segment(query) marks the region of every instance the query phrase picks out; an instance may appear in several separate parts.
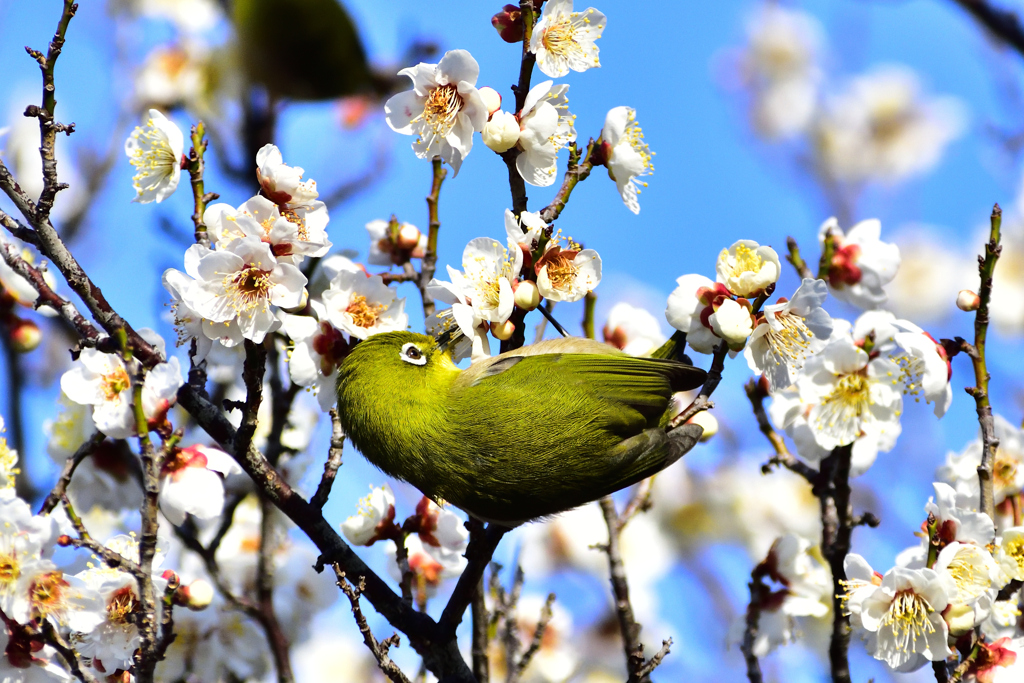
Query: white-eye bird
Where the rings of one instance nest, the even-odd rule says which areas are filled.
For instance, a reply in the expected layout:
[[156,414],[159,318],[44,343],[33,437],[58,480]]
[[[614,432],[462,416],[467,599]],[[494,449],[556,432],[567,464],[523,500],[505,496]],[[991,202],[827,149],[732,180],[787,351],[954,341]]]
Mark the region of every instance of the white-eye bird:
[[586,339],[564,338],[541,342],[486,359],[460,371],[448,351],[432,337],[407,331],[376,334],[357,344],[340,366],[337,389],[340,419],[349,438],[371,463],[393,477],[411,483],[432,499],[447,501],[480,519],[509,526],[571,509],[645,479],[675,462],[695,445],[703,432],[699,425],[684,425],[667,432],[672,393],[699,387],[705,379],[705,371],[673,360],[631,357],[608,345]]

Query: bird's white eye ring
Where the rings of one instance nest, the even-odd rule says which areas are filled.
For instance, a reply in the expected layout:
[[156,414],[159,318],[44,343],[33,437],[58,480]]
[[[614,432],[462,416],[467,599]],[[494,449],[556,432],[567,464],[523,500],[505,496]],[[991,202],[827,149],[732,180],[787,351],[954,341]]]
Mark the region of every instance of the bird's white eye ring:
[[410,342],[403,345],[400,354],[400,358],[404,361],[414,365],[423,366],[428,361],[420,349],[415,343]]

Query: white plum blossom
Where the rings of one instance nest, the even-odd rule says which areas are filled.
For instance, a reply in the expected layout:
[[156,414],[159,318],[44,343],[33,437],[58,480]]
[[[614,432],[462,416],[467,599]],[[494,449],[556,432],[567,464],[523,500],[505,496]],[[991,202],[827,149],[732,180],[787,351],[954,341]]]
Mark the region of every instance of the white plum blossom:
[[342,531],[346,538],[354,545],[368,546],[381,539],[379,532],[389,525],[394,524],[395,514],[395,500],[393,492],[387,483],[380,487],[371,487],[370,493],[359,501],[357,514],[348,518],[341,526]]
[[554,85],[549,79],[531,88],[524,102],[523,110],[519,113],[520,131],[517,139],[522,151],[516,158],[517,169],[525,181],[532,185],[545,187],[555,183],[558,151],[577,139],[574,124],[575,116],[568,111],[568,99],[566,95],[569,86],[565,84]]
[[274,144],[267,144],[258,151],[256,159],[257,165],[257,176],[262,189],[267,198],[276,204],[289,208],[293,208],[312,205],[318,196],[315,180],[303,181],[304,168],[285,165],[280,151]]
[[610,110],[607,115],[601,137],[601,147],[605,157],[609,175],[615,183],[625,205],[635,214],[639,214],[638,183],[646,187],[647,183],[636,179],[654,172],[652,158],[654,154],[643,140],[643,133],[636,119],[635,111],[632,107],[620,106]]
[[198,445],[179,449],[164,461],[161,472],[159,502],[161,511],[174,526],[182,525],[189,513],[199,520],[206,520],[218,516],[223,511],[224,499],[224,478],[232,474],[241,473],[241,468],[227,453],[215,448]]
[[404,313],[405,299],[396,297],[395,290],[383,284],[383,278],[378,275],[367,277],[361,273],[342,271],[332,280],[329,288],[322,295],[325,316],[334,327],[347,333],[354,338],[365,339],[370,335],[388,331],[405,330],[408,326],[408,316]]
[[[419,534],[409,534],[406,538],[405,545],[408,555],[409,567],[415,578],[412,583],[414,594],[422,601],[434,595],[442,581],[460,576],[467,566],[467,561],[462,551],[451,550],[443,546],[435,546],[424,542]],[[398,581],[402,578],[394,550],[389,550],[388,572]]]
[[828,341],[833,329],[832,319],[822,307],[827,294],[827,285],[821,280],[805,278],[790,301],[780,298],[778,303],[765,306],[758,319],[744,353],[751,371],[765,375],[772,392],[788,387],[803,368],[806,359],[820,351]]
[[600,65],[596,40],[600,38],[606,22],[605,15],[591,7],[579,13],[573,11],[573,0],[549,0],[545,6],[540,20],[534,25],[529,48],[536,56],[538,69],[551,78],[564,77],[571,70],[581,72]]
[[[704,321],[704,312],[711,302],[705,300],[707,293],[716,291],[716,283],[704,276],[697,274],[683,275],[677,279],[677,288],[669,295],[666,311],[666,318],[671,326],[687,335],[686,341],[695,352],[708,354],[712,353],[719,339]],[[719,294],[725,296],[725,292]]]
[[180,293],[191,309],[212,323],[225,323],[236,322],[244,338],[260,344],[268,332],[278,327],[279,323],[271,309],[271,304],[286,309],[300,305],[304,298],[306,278],[294,265],[278,262],[272,253],[269,245],[250,236],[233,241],[221,250],[213,251],[200,244],[193,245],[186,251],[185,264],[187,274],[195,279],[196,286]]
[[952,387],[950,383],[952,372],[950,361],[944,347],[922,330],[918,329],[914,331],[900,332],[894,335],[894,341],[907,355],[899,361],[903,367],[904,373],[903,379],[907,393],[915,396],[922,395],[927,403],[934,403],[934,414],[941,419],[952,403]]
[[221,203],[210,205],[204,213],[204,220],[217,248],[224,249],[233,241],[245,237],[253,237],[270,245],[273,255],[282,263],[299,264],[305,256],[320,257],[326,255],[332,245],[327,236],[325,229],[329,219],[325,203],[317,201],[293,208],[283,208],[263,196],[255,196],[236,209],[227,204]]
[[948,628],[941,615],[956,592],[956,586],[949,575],[930,569],[909,569],[895,566],[885,574],[880,585],[862,599],[859,615],[863,629],[876,635],[873,657],[886,662],[892,669],[899,669],[913,662],[919,655],[930,661],[941,661],[952,654],[947,644]]
[[134,98],[141,106],[153,106],[171,109],[177,106],[203,106],[203,98],[211,84],[209,77],[214,67],[211,52],[207,46],[197,41],[185,41],[180,44],[163,45],[150,50],[134,79]]
[[564,249],[553,240],[548,243],[543,255],[538,259],[534,267],[537,275],[537,286],[542,297],[555,302],[561,301],[572,302],[580,300],[599,285],[602,275],[602,260],[594,249],[582,249],[570,241]]
[[488,121],[482,129],[482,139],[485,145],[493,151],[500,154],[516,146],[520,139],[520,124],[515,114],[500,110],[493,113]]
[[633,356],[646,356],[666,342],[658,320],[647,310],[633,306],[625,302],[620,302],[615,304],[609,312],[603,332],[604,341]]
[[831,293],[840,300],[865,309],[876,308],[885,303],[887,297],[882,287],[892,281],[900,265],[900,253],[897,245],[880,241],[881,223],[876,219],[861,221],[846,233],[839,227],[837,219],[833,217],[825,221],[819,229],[819,242],[824,246],[826,235],[831,234],[834,239],[834,253],[829,267],[828,278]]
[[968,607],[974,608],[968,628],[973,628],[976,622],[986,617],[997,590],[1002,586],[1001,580],[1002,574],[996,561],[985,546],[954,541],[940,551],[933,567],[936,571],[948,573],[953,579],[957,590],[950,596],[950,604],[959,608]]
[[326,310],[320,302],[313,300],[310,304],[316,316],[283,315],[283,330],[295,344],[288,356],[290,378],[299,386],[309,387],[314,393],[322,410],[327,413],[336,403],[336,387],[338,366],[349,350],[349,345],[343,334],[328,321]]
[[845,590],[842,596],[844,609],[851,615],[851,623],[856,628],[862,628],[860,621],[860,615],[864,600],[873,594],[874,590],[881,585],[883,576],[872,568],[862,556],[854,553],[849,553],[844,560],[844,572],[847,578],[841,583]]
[[982,545],[989,545],[995,537],[995,529],[993,521],[987,514],[958,506],[956,491],[949,485],[939,482],[933,482],[935,494],[934,498],[930,498],[925,507],[926,512],[934,516],[938,525],[938,532],[943,540],[948,542],[957,541]]
[[[1020,494],[1024,486],[1024,431],[1013,425],[1001,415],[996,414],[994,418],[995,434],[1000,443],[993,457],[993,484],[994,502],[997,507],[1003,504],[1009,496]],[[980,436],[959,453],[948,453],[944,464],[938,468],[936,475],[938,479],[952,486],[957,494],[957,499],[959,507],[975,507],[979,504],[980,490],[977,471],[982,455],[982,442]]]
[[[243,335],[236,319],[221,323],[215,323],[204,318],[191,308],[188,302],[195,300],[195,292],[199,285],[195,280],[180,271],[173,269],[167,269],[162,276],[162,283],[173,299],[170,308],[172,321],[178,336],[177,345],[189,344],[191,340],[196,340],[196,362],[206,359],[212,348],[213,341],[218,341],[223,347],[232,348],[243,342]],[[196,272],[197,264],[205,250],[187,250],[185,256],[185,266],[187,271]]]
[[830,450],[853,443],[862,435],[881,435],[897,426],[902,412],[902,387],[898,379],[900,375],[898,366],[889,358],[883,355],[872,358],[847,337],[838,337],[806,362],[803,375],[797,379],[800,401],[811,406],[806,418],[817,442],[823,449]]
[[549,226],[540,216],[539,212],[522,211],[518,217],[510,210],[506,209],[505,214],[505,222],[506,234],[509,241],[516,244],[523,252],[524,266],[529,267],[532,263],[532,254],[541,236]]
[[417,503],[416,512],[419,519],[419,528],[417,532],[423,542],[429,546],[459,553],[464,553],[467,547],[469,539],[469,534],[462,519],[448,508],[441,507],[425,496]]
[[[471,240],[464,249],[462,261],[463,273],[448,265],[449,282],[432,279],[428,290],[441,301],[452,304],[452,313],[466,337],[472,337],[474,329],[484,322],[500,323],[509,319],[514,307],[514,294],[512,284],[519,276],[524,256],[523,251],[515,244],[510,241],[507,247],[492,238],[482,237]],[[467,328],[470,318],[472,327]]]
[[926,172],[936,165],[947,145],[962,132],[964,117],[960,103],[951,98],[924,98],[916,73],[906,68],[886,66],[854,79],[847,89],[828,101],[824,115],[818,117],[814,134],[815,152],[822,171],[833,179],[855,183],[869,180],[896,183]]
[[721,250],[716,263],[717,280],[726,286],[728,290],[738,297],[757,297],[769,286],[777,281],[781,273],[781,268],[777,253],[771,247],[763,246],[752,240],[739,240],[728,248]]
[[405,222],[400,223],[394,218],[390,220],[377,219],[366,223],[366,228],[371,242],[367,262],[372,265],[402,265],[412,258],[423,258],[426,250],[428,237],[413,224]]
[[[103,353],[95,349],[83,349],[77,361],[61,378],[61,389],[72,402],[93,406],[92,418],[98,430],[113,438],[128,438],[136,433],[132,393],[132,381],[124,362],[116,355]],[[176,399],[176,392],[184,383],[178,359],[172,357],[168,362],[160,363],[147,373],[143,386],[143,407],[147,420],[162,421],[167,411]]]
[[473,147],[473,132],[481,132],[488,119],[488,109],[475,86],[479,75],[479,64],[466,50],[447,51],[438,64],[421,63],[397,72],[412,79],[413,89],[393,96],[384,104],[387,124],[397,133],[416,136],[413,148],[418,157],[428,159],[438,156],[450,164],[455,176]]
[[133,201],[141,203],[161,202],[172,194],[178,186],[181,172],[181,162],[184,145],[184,138],[180,129],[158,110],[150,108],[146,125],[137,127],[125,142],[125,152],[136,171],[132,182],[137,195]]
[[[6,438],[0,436],[0,490],[10,489],[14,486],[16,475],[21,471],[16,467],[19,460],[18,452],[8,445]],[[3,418],[0,416],[0,434],[4,433],[4,425]]]

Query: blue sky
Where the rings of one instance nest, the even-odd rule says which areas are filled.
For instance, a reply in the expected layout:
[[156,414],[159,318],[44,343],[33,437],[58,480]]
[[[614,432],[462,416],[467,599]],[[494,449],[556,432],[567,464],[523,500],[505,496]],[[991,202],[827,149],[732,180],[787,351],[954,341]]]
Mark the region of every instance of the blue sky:
[[[647,141],[658,156],[637,217],[625,208],[602,168],[577,188],[557,227],[602,254],[605,278],[599,289],[599,325],[612,303],[627,299],[660,314],[677,277],[691,271],[712,275],[717,252],[739,238],[751,238],[782,251],[790,234],[813,254],[816,229],[832,210],[785,152],[763,144],[750,132],[741,103],[716,83],[715,68],[723,49],[743,41],[743,19],[756,4],[747,1],[719,0],[715,2],[617,2],[598,6],[609,18],[600,46],[602,68],[564,78],[580,138],[599,135],[606,111],[617,104],[635,107]],[[827,69],[835,84],[876,64],[903,63],[918,71],[929,92],[956,96],[969,107],[969,126],[930,175],[894,188],[873,188],[864,195],[855,218],[881,218],[884,238],[911,221],[934,225],[935,237],[955,249],[970,249],[994,202],[1012,203],[1020,180],[1016,160],[1001,152],[989,132],[992,126],[1007,127],[1014,121],[1009,95],[1020,82],[1020,58],[994,50],[971,20],[950,1],[929,1],[814,0],[797,4],[823,22],[829,40]],[[336,246],[366,250],[365,222],[392,214],[425,228],[430,164],[413,156],[409,139],[388,131],[380,111],[359,131],[342,131],[331,105],[290,105],[282,118],[278,140],[287,162],[303,166],[324,192],[369,167],[378,153],[386,155],[387,169],[372,187],[332,212],[329,232]],[[88,234],[75,245],[79,258],[117,310],[139,327],[151,325],[171,335],[161,316],[166,299],[158,275],[166,267],[181,267],[183,248],[157,230],[157,218],[169,220],[180,232],[189,233],[190,196],[182,191],[160,206],[131,204],[130,165],[121,157],[90,215]],[[900,444],[855,485],[877,491],[882,529],[857,531],[854,544],[878,567],[889,567],[895,552],[913,542],[934,469],[949,450],[959,450],[976,433],[972,402],[961,390],[970,380],[968,363],[954,361],[954,405],[938,424],[924,407],[908,409]],[[432,38],[444,49],[467,48],[481,64],[481,82],[506,95],[519,70],[518,47],[500,41],[488,21],[501,5],[465,0],[434,4],[364,0],[348,3],[375,63],[396,65],[410,37]],[[128,75],[109,66],[117,48],[132,54],[169,36],[168,28],[153,24],[138,32],[118,32],[98,3],[82,3],[58,69],[58,117],[79,127],[67,146],[73,151],[107,146],[116,116],[113,104],[129,87]],[[458,264],[465,242],[477,236],[503,237],[503,210],[510,205],[506,168],[478,139],[458,178],[447,180],[441,195],[440,264]],[[13,93],[38,93],[38,71],[21,46],[42,47],[52,33],[60,2],[0,0],[0,122],[25,105]],[[662,678],[724,674],[731,681],[742,677],[740,653],[731,650],[725,662],[692,654],[700,637],[717,653],[725,634],[691,577],[680,569],[662,587],[685,641],[668,660]],[[750,371],[736,359],[716,397],[719,417],[735,431],[741,458],[764,459],[768,450],[748,419],[741,388]],[[996,408],[1015,423],[1020,417],[1016,340],[996,337],[993,355]],[[331,505],[332,518],[341,521],[376,475],[359,458],[349,457]],[[743,595],[749,560],[728,549],[715,549],[707,560],[738,600]],[[39,454],[44,443],[39,425],[58,391],[51,385],[32,393],[28,451]],[[256,188],[232,185],[212,162],[206,185],[231,204],[242,203]],[[689,466],[708,470],[729,452],[721,442],[688,455]],[[962,316],[939,328],[937,336],[968,335],[971,321]],[[530,210],[546,206],[556,188],[529,188]],[[580,306],[558,306],[558,318],[571,329],[579,324]],[[806,656],[793,647],[783,654],[780,666],[798,665]],[[795,289],[796,277],[786,270],[779,293]],[[862,661],[857,679],[880,670]],[[417,310],[415,289],[407,289],[411,311]],[[184,128],[188,115],[174,116]]]

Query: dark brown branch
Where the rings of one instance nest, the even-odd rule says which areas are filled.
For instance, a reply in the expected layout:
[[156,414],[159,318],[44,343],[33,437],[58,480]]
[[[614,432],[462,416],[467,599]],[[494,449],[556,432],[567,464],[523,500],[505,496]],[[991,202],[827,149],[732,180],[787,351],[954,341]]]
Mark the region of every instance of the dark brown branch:
[[68,457],[56,484],[47,496],[40,508],[38,514],[48,514],[53,511],[65,495],[68,486],[75,471],[84,459],[91,455],[95,450],[105,439],[105,435],[100,432],[96,432],[79,447],[74,454]]
[[345,572],[335,563],[333,567],[337,578],[337,584],[349,600],[353,615],[367,647],[373,655],[381,672],[393,683],[411,683],[398,666],[389,658],[389,650],[391,646],[398,647],[399,639],[397,633],[383,641],[378,642],[374,636],[359,605],[359,599],[365,587],[365,578],[361,576],[359,586],[354,586],[347,580]]
[[69,519],[78,534],[78,538],[64,537],[59,538],[59,545],[87,549],[109,567],[127,572],[138,580],[142,577],[143,571],[140,565],[133,560],[123,556],[93,539],[90,535],[65,494],[62,494],[60,498]]
[[257,565],[257,584],[256,588],[258,608],[258,620],[264,630],[274,661],[278,683],[291,683],[294,679],[290,659],[290,644],[277,618],[273,602],[274,580],[274,506],[266,497],[260,497],[261,517],[261,531]]
[[848,654],[851,632],[849,614],[845,611],[843,602],[845,574],[844,561],[851,548],[851,540],[853,527],[849,480],[852,450],[852,444],[835,449],[821,464],[821,476],[814,492],[820,501],[821,516],[823,529],[821,546],[822,554],[830,566],[833,582],[833,626],[829,652],[832,683],[851,683]]
[[330,411],[330,416],[332,427],[332,433],[327,461],[324,466],[324,471],[316,492],[310,501],[311,505],[322,509],[328,500],[337,472],[341,465],[345,436],[340,420],[337,409],[333,407]]
[[762,674],[759,662],[754,650],[759,633],[759,627],[762,605],[770,593],[770,589],[763,583],[763,564],[759,564],[751,573],[751,580],[748,584],[750,595],[750,601],[746,612],[744,636],[741,645],[741,649],[747,666],[747,677],[750,683],[762,683]]
[[461,575],[451,596],[438,622],[440,633],[454,637],[455,631],[462,619],[465,611],[469,604],[500,540],[509,529],[491,522],[483,535],[471,540],[465,555],[468,561],[467,567]]
[[67,664],[69,669],[73,676],[83,683],[96,683],[96,679],[87,669],[83,669],[77,653],[62,637],[50,620],[44,618],[41,625],[41,636],[43,640],[57,651]]
[[[666,656],[670,653],[670,649],[673,642],[671,638],[663,640],[662,646],[657,653],[648,660],[639,668],[638,673],[641,678],[645,678],[658,667]],[[642,653],[642,645],[641,647],[641,655]]]
[[994,36],[1008,45],[1024,56],[1024,31],[1019,18],[1015,12],[997,8],[985,0],[953,0],[969,13]]

